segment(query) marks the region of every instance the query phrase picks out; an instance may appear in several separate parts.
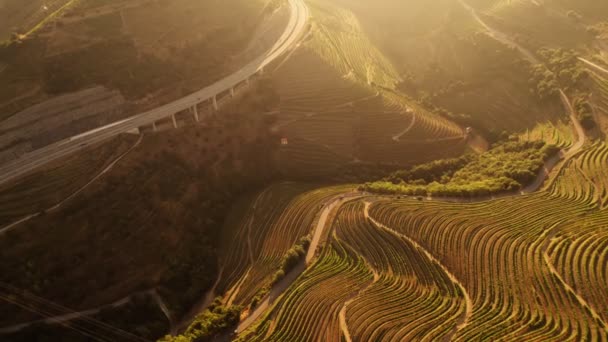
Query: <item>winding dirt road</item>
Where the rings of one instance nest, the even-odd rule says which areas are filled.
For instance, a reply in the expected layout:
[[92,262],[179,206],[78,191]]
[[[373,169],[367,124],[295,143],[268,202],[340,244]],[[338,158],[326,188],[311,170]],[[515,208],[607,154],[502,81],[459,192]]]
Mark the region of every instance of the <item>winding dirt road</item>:
[[557,234],[556,230],[552,227],[543,233],[544,242],[541,248],[543,259],[551,274],[556,278],[566,291],[572,294],[581,307],[585,308],[595,320],[599,324],[608,332],[608,325],[591,305],[573,288],[572,288],[555,267],[547,251],[552,238]]
[[[336,210],[347,201],[363,194],[351,193],[346,196],[337,198],[324,207],[315,226],[312,240],[304,262],[297,267],[271,290],[272,295],[267,296],[251,314],[248,318],[239,324],[237,331],[242,332],[252,325],[274,302],[299,276],[313,261],[318,251],[318,245],[329,223],[328,219],[332,211]],[[456,329],[460,330],[467,325],[473,312],[473,303],[464,285],[438,260],[428,251],[411,238],[381,224],[369,215],[370,202],[365,202],[365,217],[377,226],[400,236],[408,241],[445,272],[453,283],[460,288],[463,294],[466,309],[461,322]],[[103,308],[123,305],[130,301],[131,296],[100,308],[77,312],[1,329],[0,333],[14,332],[36,323],[43,323],[63,322],[97,313]],[[493,37],[507,45],[517,48],[533,65],[541,63],[528,51],[512,41],[505,35],[493,29],[482,20],[474,9],[461,0],[459,0],[472,14],[475,18]],[[564,92],[560,90],[560,96],[569,112],[578,137],[577,142],[567,151],[563,151],[563,157],[567,158],[576,154],[584,145],[586,139],[584,130],[578,121],[576,113],[568,98]],[[555,165],[561,160],[561,156],[546,162],[545,167],[535,182],[524,189],[522,193],[530,193],[538,190],[542,185]],[[63,203],[75,196],[113,167],[129,150],[105,169],[82,188],[49,210],[55,210]],[[603,72],[608,73],[606,69],[586,60],[580,60]],[[345,321],[345,312],[347,305],[346,302],[340,314],[340,321]],[[392,139],[397,140],[413,126],[415,119],[415,115],[410,126],[403,133]],[[36,214],[18,221],[15,225],[28,220],[36,216]],[[584,300],[577,297],[583,306],[589,307]],[[0,229],[0,234],[6,232],[11,226]],[[170,320],[169,312],[164,307],[163,311]],[[558,273],[552,267],[552,273],[559,277]],[[346,327],[347,340],[351,340]],[[507,196],[517,196],[517,194],[511,194]],[[132,149],[142,140],[140,139]],[[550,268],[553,266],[547,261]],[[594,317],[599,316],[595,312]],[[545,260],[548,260],[545,253]]]
[[[168,116],[192,107],[218,94],[234,87],[256,73],[263,71],[264,67],[270,64],[298,43],[305,30],[309,15],[307,5],[301,0],[287,0],[291,10],[291,16],[288,24],[280,38],[271,49],[230,75],[197,92],[176,101],[152,110],[78,135],[32,152],[15,161],[0,167],[0,183],[14,179],[49,162],[82,149],[87,146],[104,141],[112,137],[151,123]],[[117,302],[98,308],[49,318],[12,327],[0,329],[0,333],[17,331],[36,323],[45,323],[64,322],[98,313],[103,308],[110,306],[123,305],[130,300],[131,295]],[[83,187],[60,203],[59,203],[48,210],[56,210],[62,204],[75,196],[112,168],[127,153],[125,153]],[[1,229],[0,234],[5,233],[18,225],[31,219],[40,214],[33,214]],[[141,135],[140,138],[134,148],[141,142]]]
[[263,300],[259,304],[253,312],[244,320],[238,326],[236,330],[239,334],[248,328],[269,309],[280,296],[313,262],[317,254],[319,243],[330,222],[331,213],[339,209],[345,203],[361,196],[359,192],[352,192],[336,197],[328,203],[324,205],[314,229],[312,239],[304,262],[301,262],[278,283],[272,287],[268,296]]
[[465,305],[465,311],[460,324],[457,327],[457,331],[465,327],[468,323],[473,312],[473,303],[465,287],[451,271],[437,259],[430,252],[408,236],[400,233],[393,229],[382,224],[369,215],[370,202],[365,203],[364,213],[365,217],[371,222],[378,227],[381,228],[406,240],[413,245],[416,249],[420,251],[432,262],[439,266],[453,283],[458,286],[463,294]]
[[392,137],[392,140],[397,142],[413,128],[416,122],[416,117],[417,117],[416,113],[412,111],[412,119],[408,126],[402,131],[396,135]]
[[[533,183],[522,189],[521,194],[528,194],[539,190],[555,166],[563,159],[567,160],[578,153],[583,147],[586,141],[586,133],[580,122],[576,111],[572,105],[570,100],[563,90],[559,88],[560,98],[570,118],[577,136],[577,141],[567,150],[561,151],[559,156],[554,157],[547,161],[539,174]],[[493,28],[484,21],[481,18],[475,9],[463,0],[458,0],[463,7],[468,10],[479,24],[484,27],[489,35],[500,42],[508,46],[515,48],[533,65],[542,65],[543,63],[528,50],[508,37],[509,36]],[[582,58],[578,59],[608,74],[608,70]],[[489,197],[492,199],[505,196],[498,195]]]
[[520,45],[509,38],[508,35],[496,30],[490,26],[481,18],[476,9],[471,6],[463,0],[459,0],[459,2],[463,7],[469,11],[474,18],[487,32],[490,36],[502,43],[506,45],[514,48],[520,51],[529,62],[534,65],[537,64],[543,64],[532,53]]

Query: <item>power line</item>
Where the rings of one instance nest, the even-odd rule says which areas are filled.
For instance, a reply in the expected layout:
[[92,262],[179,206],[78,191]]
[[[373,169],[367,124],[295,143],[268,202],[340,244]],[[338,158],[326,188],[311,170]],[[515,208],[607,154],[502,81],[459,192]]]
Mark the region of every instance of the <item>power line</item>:
[[[56,303],[35,295],[26,290],[20,289],[6,283],[0,281],[0,288],[3,288],[9,292],[9,296],[12,293],[20,294],[24,301],[44,306],[45,305],[61,313],[61,315],[52,315],[53,310],[45,310],[46,312],[39,308],[34,307],[24,308],[25,309],[32,312],[37,313],[49,319],[59,316],[66,316],[70,314],[78,314],[78,312]],[[113,326],[101,321],[88,316],[89,315],[83,315],[81,316],[76,316],[73,320],[81,320],[107,332],[113,333],[129,340],[134,341],[148,341],[148,340],[129,332]],[[7,300],[8,296],[3,298],[0,298],[19,306],[27,306],[27,304],[22,304],[14,303],[18,299],[14,299],[11,301]],[[57,323],[63,323],[58,321]]]
[[[80,328],[69,323],[63,322],[58,321],[57,323],[67,328],[75,331],[83,335],[91,338],[96,341],[103,342],[111,342],[111,340],[106,340],[95,335],[99,335],[98,334],[85,328]],[[52,318],[53,316],[44,312],[43,311],[19,302],[1,294],[0,295],[0,299],[19,307],[27,311],[32,312],[46,318]]]

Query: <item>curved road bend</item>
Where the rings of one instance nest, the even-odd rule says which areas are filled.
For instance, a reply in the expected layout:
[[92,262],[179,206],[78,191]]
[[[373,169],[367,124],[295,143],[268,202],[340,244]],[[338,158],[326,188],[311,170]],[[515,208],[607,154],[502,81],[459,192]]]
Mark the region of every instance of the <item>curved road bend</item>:
[[291,16],[288,24],[283,34],[271,49],[232,74],[190,95],[152,110],[133,116],[127,119],[115,122],[58,142],[34,151],[0,167],[0,184],[15,178],[51,161],[75,152],[86,146],[104,141],[116,135],[134,130],[193,107],[202,102],[206,101],[223,92],[228,91],[262,70],[297,43],[305,29],[309,14],[306,6],[302,0],[288,0],[291,8]]
[[[358,198],[366,197],[366,193],[354,192],[346,193],[324,205],[314,229],[311,243],[304,262],[302,262],[281,281],[272,288],[270,293],[245,320],[238,325],[236,332],[240,333],[247,329],[255,322],[271,307],[274,300],[280,296],[306,269],[312,262],[317,252],[319,242],[328,224],[328,219],[331,212],[337,210],[346,202]],[[572,158],[584,145],[586,138],[585,132],[577,118],[576,113],[565,93],[560,91],[563,103],[567,107],[578,137],[577,141],[567,150],[546,162],[544,168],[537,177],[535,182],[519,192],[474,199],[452,198],[427,198],[436,201],[459,202],[479,202],[491,200],[498,198],[518,196],[538,191],[553,169],[562,158]],[[450,277],[465,293],[466,313],[463,317],[458,329],[466,325],[471,315],[472,303],[464,287],[444,266],[439,263]],[[369,219],[369,203],[366,203],[365,214]],[[397,196],[378,196],[382,198],[393,198]],[[429,257],[434,260],[433,256],[426,252]],[[410,240],[416,245],[416,241]]]
[[270,293],[264,298],[247,318],[240,322],[236,330],[239,334],[248,328],[262,316],[266,311],[270,309],[277,298],[281,296],[302,273],[306,270],[308,266],[312,264],[313,260],[317,254],[318,245],[324,232],[331,222],[329,219],[331,212],[335,212],[345,203],[354,199],[361,197],[361,193],[355,191],[340,195],[324,205],[317,222],[314,227],[313,236],[305,260],[301,262],[270,290]]
[[[146,124],[139,124],[132,128],[127,129],[124,127],[128,123],[141,120],[146,119],[146,116],[156,118],[150,122],[166,117],[164,116],[157,117],[153,115],[159,115],[159,110],[165,110],[179,104],[183,105],[180,101],[193,100],[190,98],[197,94],[202,93],[207,93],[208,89],[213,87],[215,89],[218,83],[222,83],[233,76],[238,75],[242,75],[255,61],[249,64],[241,70],[225,79],[220,81],[215,84],[187,97],[175,102],[145,113],[135,116],[131,118],[108,125],[80,135],[55,144],[59,146],[75,141],[80,143],[78,146],[70,146],[65,148],[65,152],[60,155],[65,155],[77,150],[82,147],[81,143],[90,144],[100,141],[105,140],[103,137],[97,138],[97,132],[104,132],[111,129],[115,126],[120,126],[110,132],[114,135],[129,131],[134,128],[145,125]],[[298,33],[295,36],[292,31],[289,38],[290,43],[286,46],[281,42],[285,39],[282,37],[266,56],[274,56],[271,60],[266,63],[262,63],[251,75],[258,71],[277,57],[289,47],[295,41],[302,30],[307,17],[308,17],[308,11],[307,9],[300,0],[290,0],[290,4],[292,7],[292,18],[284,35],[285,36],[291,27],[295,12],[298,18],[304,17],[304,22],[297,25],[300,28],[294,30]],[[241,332],[250,326],[268,307],[268,298],[264,301],[266,305],[259,305],[249,318],[242,322],[238,327],[238,331]],[[584,131],[581,132],[582,128],[577,120],[573,120],[578,135],[578,140],[576,144],[571,147],[566,153],[567,155],[571,155],[578,151],[583,146],[585,139]],[[315,235],[320,235],[326,225],[326,220],[329,213],[338,203],[333,202],[325,208],[321,214],[321,219],[317,224],[315,231]],[[536,191],[545,179],[549,172],[543,172],[535,184],[527,189],[526,193]],[[3,332],[19,330],[34,323],[32,322],[18,326],[1,329],[3,330]],[[316,243],[314,247],[312,245],[306,258],[306,263],[310,262],[316,250]],[[563,92],[560,94],[570,110],[570,114],[575,117],[575,113],[567,98]],[[608,70],[581,58],[580,60],[604,72],[608,73]],[[89,314],[94,313],[96,309],[78,313],[74,316],[80,317]],[[2,175],[0,179],[0,183],[5,182],[9,178],[4,175],[5,168],[0,168]],[[64,320],[68,320],[76,318],[72,315],[61,316]],[[119,305],[123,304],[126,298],[114,303],[109,305]],[[30,153],[44,155],[44,151],[38,150]],[[193,104],[188,105],[184,109],[190,108]],[[282,48],[276,48],[277,45],[283,45]],[[470,10],[475,11],[469,6],[465,6]],[[30,166],[30,170],[36,167],[37,166]],[[85,140],[81,139],[83,137],[89,137]],[[44,164],[44,162],[37,164],[40,165]],[[510,194],[509,196],[515,196],[517,195]],[[486,26],[484,22],[484,27],[489,28]],[[470,202],[470,200],[466,200],[466,202]],[[229,87],[224,90],[230,89]],[[300,6],[298,10],[298,5]],[[53,158],[54,159],[60,156]],[[440,200],[444,199],[436,199]]]
[[535,192],[540,189],[543,184],[557,164],[563,160],[565,160],[560,167],[566,164],[566,161],[575,156],[583,147],[587,139],[585,131],[578,119],[578,115],[564,91],[560,89],[560,96],[565,108],[567,108],[570,118],[577,136],[577,140],[573,143],[571,147],[566,150],[562,150],[559,154],[546,161],[542,169],[534,182],[526,187],[521,192],[521,194],[527,194]]
[[518,49],[531,64],[542,64],[533,54],[523,47],[515,42],[508,38],[508,36],[501,32],[496,30],[487,24],[479,15],[476,9],[467,3],[463,0],[458,0],[463,7],[470,12],[474,19],[483,27],[487,30],[490,36],[508,46]]

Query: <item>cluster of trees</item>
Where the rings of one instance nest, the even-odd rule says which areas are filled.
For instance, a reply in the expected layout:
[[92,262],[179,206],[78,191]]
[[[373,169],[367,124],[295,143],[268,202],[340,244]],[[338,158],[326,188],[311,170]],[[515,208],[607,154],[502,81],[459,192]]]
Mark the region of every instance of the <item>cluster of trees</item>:
[[583,82],[588,78],[588,74],[586,70],[580,66],[578,59],[578,55],[576,51],[559,48],[555,49],[551,48],[540,48],[537,53],[543,60],[545,62],[545,66],[554,74],[554,79],[561,87],[567,89],[565,90],[580,88]]
[[480,196],[521,189],[525,185],[533,182],[546,160],[558,153],[558,148],[552,145],[547,145],[543,142],[527,142],[509,141],[498,145],[489,151],[480,155],[466,155],[459,158],[436,161],[414,167],[408,170],[397,171],[380,181],[369,183],[361,186],[361,190],[380,193],[399,194],[418,196]]
[[[483,112],[478,109],[488,105],[485,98],[475,97],[475,90],[488,86],[493,87],[498,80],[507,80],[514,84],[514,89],[522,89],[527,90],[527,81],[533,74],[532,87],[534,93],[538,83],[542,83],[539,91],[544,99],[557,94],[557,87],[548,84],[550,77],[542,84],[546,76],[538,72],[520,56],[519,50],[507,46],[484,34],[473,34],[465,37],[459,37],[456,46],[465,51],[467,57],[464,61],[467,70],[466,74],[459,73],[452,70],[443,70],[434,64],[429,67],[425,74],[416,78],[404,72],[404,81],[399,84],[398,88],[409,94],[415,93],[420,105],[429,110],[465,127],[473,127],[487,139],[493,142],[498,141],[502,131],[489,123]],[[479,103],[479,106],[472,106],[471,103]],[[487,63],[490,59],[493,63]]]
[[577,112],[579,120],[581,124],[586,130],[590,130],[596,127],[596,123],[594,119],[593,112],[593,108],[591,104],[587,100],[586,96],[577,96],[574,101],[574,106]]
[[296,266],[305,256],[308,250],[311,241],[309,236],[305,236],[300,239],[293,247],[288,250],[282,258],[280,266],[273,276],[271,283],[272,286],[277,283]]
[[446,159],[433,161],[428,163],[415,166],[410,169],[396,171],[384,179],[395,184],[405,183],[409,183],[417,185],[424,185],[433,182],[440,182],[452,177],[455,172],[461,169],[469,163],[473,159],[473,155],[469,154],[456,158]]
[[583,88],[583,83],[588,77],[588,72],[579,66],[577,53],[573,50],[545,48],[542,48],[537,51],[537,55],[540,56],[544,63],[543,65],[536,65],[531,68],[530,91],[536,95],[542,101],[546,101],[558,98],[560,87],[566,90],[579,89]]
[[551,71],[546,69],[543,65],[536,65],[531,68],[530,90],[540,101],[544,101],[555,100],[559,95],[559,85],[554,75]]
[[242,307],[238,306],[234,306],[226,307],[221,304],[221,297],[218,297],[209,308],[195,318],[194,322],[190,325],[184,334],[176,336],[166,336],[160,339],[159,342],[203,342],[212,341],[216,335],[229,331],[237,325],[240,319]]

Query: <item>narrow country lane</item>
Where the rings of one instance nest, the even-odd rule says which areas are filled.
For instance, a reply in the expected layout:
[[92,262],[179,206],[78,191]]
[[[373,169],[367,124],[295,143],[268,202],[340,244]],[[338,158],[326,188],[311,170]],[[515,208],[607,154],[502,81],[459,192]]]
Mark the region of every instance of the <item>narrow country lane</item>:
[[405,235],[400,233],[393,229],[384,225],[370,216],[369,212],[370,202],[365,203],[364,213],[365,217],[378,227],[388,231],[407,240],[409,242],[417,249],[424,253],[428,259],[439,266],[453,283],[460,288],[463,294],[465,305],[465,311],[459,325],[457,326],[456,331],[459,331],[467,325],[473,312],[473,302],[470,297],[467,290],[457,277],[431,253],[423,247],[416,241]]
[[275,301],[313,262],[317,254],[320,240],[327,228],[331,223],[330,219],[331,213],[337,211],[345,203],[361,196],[358,192],[352,192],[347,194],[341,195],[324,205],[317,222],[314,227],[313,236],[304,262],[301,262],[278,283],[272,288],[269,295],[259,303],[255,310],[244,320],[238,326],[236,330],[239,334],[248,328],[270,308]]

